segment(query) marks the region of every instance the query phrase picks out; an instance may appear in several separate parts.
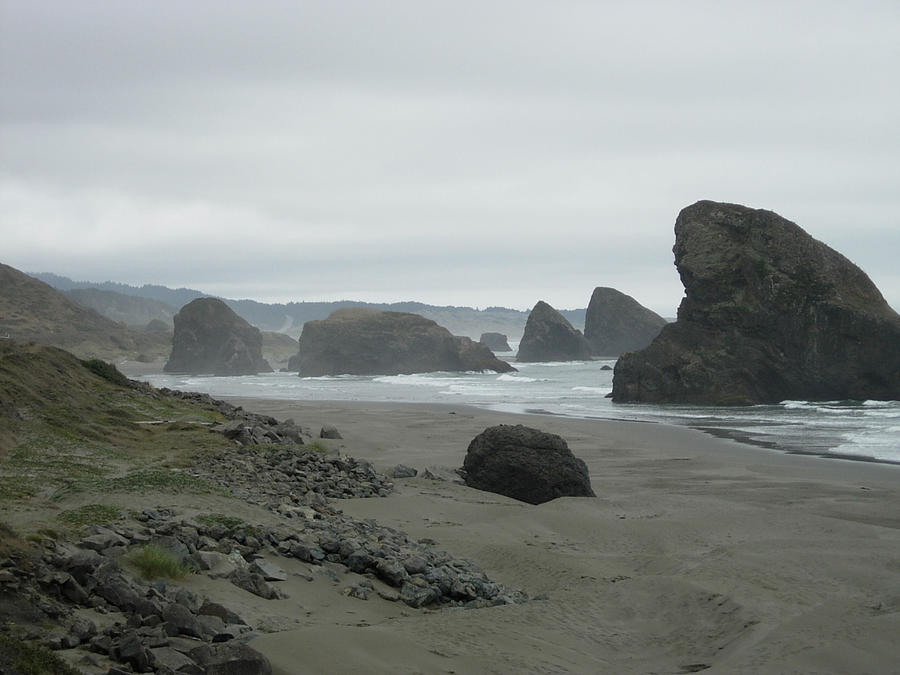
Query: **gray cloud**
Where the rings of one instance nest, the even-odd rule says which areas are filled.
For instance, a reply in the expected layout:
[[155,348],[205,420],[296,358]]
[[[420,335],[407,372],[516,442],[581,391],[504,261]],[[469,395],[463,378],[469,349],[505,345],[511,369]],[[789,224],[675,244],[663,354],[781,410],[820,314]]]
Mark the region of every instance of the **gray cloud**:
[[672,225],[679,208],[705,197],[776,210],[863,266],[894,306],[900,308],[900,279],[894,271],[899,236],[900,96],[895,92],[900,16],[897,3],[755,3],[434,2],[84,3],[0,3],[0,220],[4,233],[4,261],[26,270],[49,270],[81,278],[190,285],[223,295],[296,300],[346,297],[528,307],[541,297],[561,307],[584,306],[594,285],[615,285],[662,313],[672,314],[682,292],[671,260]]

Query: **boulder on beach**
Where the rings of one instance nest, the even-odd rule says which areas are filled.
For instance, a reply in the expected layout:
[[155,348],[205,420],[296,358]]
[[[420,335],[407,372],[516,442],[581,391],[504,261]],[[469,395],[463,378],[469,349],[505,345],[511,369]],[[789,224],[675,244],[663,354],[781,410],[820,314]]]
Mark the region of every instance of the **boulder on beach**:
[[244,375],[273,371],[262,355],[262,336],[260,331],[240,317],[221,300],[214,298],[199,298],[185,305],[174,317],[174,332],[171,356],[163,369],[167,372],[209,373],[216,375]]
[[494,332],[486,332],[481,334],[479,341],[479,343],[483,344],[489,348],[493,352],[508,352],[513,351],[508,342],[508,338],[505,334]]
[[532,504],[540,504],[562,496],[594,497],[587,468],[583,460],[574,457],[565,440],[559,436],[521,425],[499,425],[488,428],[470,442],[464,462],[465,484],[470,487],[503,495]]
[[616,402],[670,402],[723,405],[773,404],[785,400],[900,399],[900,318],[863,271],[836,251],[811,237],[799,226],[770,211],[704,200],[682,210],[675,224],[675,263],[686,290],[675,323],[667,325],[646,349],[622,355],[615,368],[612,396]]
[[390,375],[445,371],[484,371],[507,372],[516,370],[507,363],[496,358],[488,348],[466,337],[455,336],[432,320],[410,313],[383,311],[365,308],[348,308],[335,311],[326,319],[305,322],[299,341],[299,354],[291,362],[297,369],[301,377],[347,374],[364,375]]
[[590,345],[581,332],[576,329],[559,312],[544,301],[539,301],[532,310],[527,320],[516,360],[523,362],[569,361],[588,360],[592,354]]
[[597,356],[616,357],[625,352],[642,349],[650,344],[666,323],[665,319],[640,304],[633,298],[615,289],[606,287],[598,287],[594,289],[586,312],[584,336],[591,345],[592,353]]

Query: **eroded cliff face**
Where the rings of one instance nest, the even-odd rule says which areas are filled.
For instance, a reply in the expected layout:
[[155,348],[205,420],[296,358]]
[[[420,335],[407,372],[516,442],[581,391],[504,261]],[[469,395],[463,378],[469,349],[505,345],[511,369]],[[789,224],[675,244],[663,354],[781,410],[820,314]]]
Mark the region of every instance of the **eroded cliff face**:
[[667,325],[646,349],[622,355],[615,368],[612,397],[617,402],[676,402],[723,405],[774,403],[784,400],[900,399],[900,319],[865,273],[842,255],[812,237],[795,224],[770,211],[753,209],[739,205],[702,201],[683,209],[675,223],[675,263],[686,291],[675,323]]
[[175,315],[172,353],[164,368],[166,372],[210,373],[217,375],[241,375],[271,372],[271,368],[262,356],[262,336],[260,331],[241,318],[222,301],[214,298],[200,298],[187,304]]
[[346,374],[369,375],[388,375],[443,371],[475,371],[492,370],[498,372],[506,372],[514,370],[509,364],[496,358],[488,348],[465,337],[453,336],[450,332],[433,321],[412,313],[390,312],[359,308],[337,310],[328,319],[306,322],[299,340],[299,354],[290,362],[298,368],[300,376],[316,376]]

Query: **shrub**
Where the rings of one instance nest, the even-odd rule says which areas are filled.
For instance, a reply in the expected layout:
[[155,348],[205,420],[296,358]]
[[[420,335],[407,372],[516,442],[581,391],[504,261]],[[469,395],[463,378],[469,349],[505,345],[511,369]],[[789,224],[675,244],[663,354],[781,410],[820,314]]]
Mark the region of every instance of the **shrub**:
[[7,672],[20,673],[24,675],[79,675],[79,671],[73,668],[55,654],[42,646],[30,643],[16,638],[11,635],[0,634],[0,672]]
[[104,379],[115,384],[126,387],[132,387],[132,382],[126,377],[112,364],[99,359],[81,360],[82,365],[95,374]]

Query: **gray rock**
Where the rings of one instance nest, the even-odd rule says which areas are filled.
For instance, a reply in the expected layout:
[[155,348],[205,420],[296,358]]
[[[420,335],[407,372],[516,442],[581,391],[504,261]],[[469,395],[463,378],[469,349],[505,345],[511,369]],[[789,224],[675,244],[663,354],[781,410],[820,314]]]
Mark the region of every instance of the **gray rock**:
[[535,362],[589,360],[592,354],[590,345],[581,332],[577,330],[556,310],[545,302],[539,301],[529,314],[516,359],[521,362]]
[[226,624],[247,624],[242,618],[229,609],[219,603],[206,601],[199,610],[198,617],[206,615],[216,617],[222,620]]
[[178,603],[171,603],[162,609],[162,619],[175,630],[169,634],[180,635],[185,635],[202,639],[204,638],[206,633],[202,625],[194,614],[186,607]]
[[217,375],[244,375],[273,371],[262,357],[262,336],[260,331],[240,317],[223,302],[214,298],[199,298],[185,305],[174,317],[174,331],[172,354],[163,369],[167,372],[211,373]]
[[533,504],[538,504],[563,496],[594,496],[585,462],[573,456],[564,439],[558,436],[520,425],[499,425],[487,429],[473,439],[468,448],[464,463],[467,486],[504,495]]
[[417,469],[406,466],[402,464],[399,464],[387,470],[386,475],[392,478],[404,478],[415,477],[418,473]]
[[272,669],[267,659],[261,654],[247,645],[234,641],[224,643],[198,646],[187,655],[204,668],[205,675],[271,675]]
[[612,397],[617,402],[639,401],[723,405],[744,405],[776,403],[786,399],[812,400],[875,399],[900,401],[900,319],[865,273],[843,256],[812,237],[795,224],[770,211],[752,209],[740,205],[701,201],[682,210],[675,223],[675,260],[685,291],[676,323],[667,325],[647,349],[622,355],[615,367]]
[[302,377],[344,374],[372,375],[448,371],[492,370],[498,372],[514,370],[510,365],[496,358],[488,348],[467,338],[453,336],[450,332],[433,321],[415,314],[381,311],[365,308],[346,308],[335,311],[325,320],[306,321],[299,342],[299,355],[293,362]]
[[170,647],[161,647],[150,650],[155,668],[168,668],[171,672],[186,673],[197,672],[202,674],[203,671],[195,662],[182,653]]
[[255,558],[250,564],[250,570],[262,575],[266,581],[283,581],[287,579],[287,574],[284,569],[273,563],[263,558]]
[[231,582],[236,586],[265,599],[276,599],[286,597],[276,588],[266,581],[261,574],[245,571],[237,571],[230,576]]
[[638,303],[635,299],[615,289],[606,287],[598,287],[594,289],[586,311],[584,336],[590,344],[593,354],[599,356],[616,357],[625,352],[642,349],[649,345],[667,323],[665,319]]
[[342,436],[338,430],[335,426],[326,424],[321,428],[320,432],[319,437],[323,439],[342,439]]
[[494,352],[510,352],[512,350],[508,342],[507,336],[501,333],[491,332],[481,333],[479,341]]

